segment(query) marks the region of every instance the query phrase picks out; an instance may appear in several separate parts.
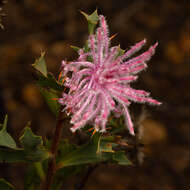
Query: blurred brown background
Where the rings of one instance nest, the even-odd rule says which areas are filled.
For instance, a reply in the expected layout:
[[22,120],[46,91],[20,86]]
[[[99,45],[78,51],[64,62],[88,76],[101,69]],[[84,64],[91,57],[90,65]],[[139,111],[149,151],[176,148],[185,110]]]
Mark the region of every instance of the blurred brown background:
[[[138,166],[131,167],[109,166],[99,166],[89,178],[86,188],[90,190],[100,189],[121,190],[186,190],[190,189],[190,120],[190,5],[189,0],[84,0],[8,0],[2,11],[7,15],[3,19],[4,30],[0,30],[0,114],[2,122],[5,113],[9,114],[9,130],[16,139],[20,134],[27,121],[32,121],[32,129],[38,134],[45,136],[51,136],[55,121],[54,117],[49,111],[35,84],[35,74],[31,66],[35,59],[39,56],[41,51],[46,51],[46,59],[49,70],[57,76],[62,59],[72,60],[78,56],[68,45],[82,46],[87,36],[87,23],[78,10],[91,13],[98,7],[98,12],[105,15],[109,25],[110,35],[118,33],[117,37],[113,40],[113,44],[120,44],[123,49],[127,48],[146,37],[148,43],[144,50],[150,45],[158,41],[159,45],[154,56],[149,62],[147,71],[141,73],[139,80],[134,86],[151,92],[153,97],[164,103],[160,108],[148,106],[145,107],[147,117],[142,121],[143,133],[141,140],[145,145],[145,157],[143,163]],[[19,190],[23,189],[22,177],[24,173],[22,165],[16,165],[0,164],[0,176],[8,178]],[[72,189],[73,185],[68,181],[66,189]],[[137,115],[133,110],[133,104],[131,110],[133,116]],[[142,152],[137,154],[142,158]]]

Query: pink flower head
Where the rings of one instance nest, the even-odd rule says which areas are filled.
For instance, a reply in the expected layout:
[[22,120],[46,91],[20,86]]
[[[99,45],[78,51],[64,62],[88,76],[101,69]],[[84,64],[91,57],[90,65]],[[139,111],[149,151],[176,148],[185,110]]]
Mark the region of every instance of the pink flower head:
[[142,48],[146,41],[146,40],[141,41],[132,47],[122,55],[119,54],[120,47],[118,46],[110,47],[110,39],[108,35],[108,28],[104,16],[99,16],[100,25],[97,29],[95,34],[89,36],[88,45],[89,51],[84,53],[84,49],[79,49],[79,56],[78,60],[67,64],[64,60],[62,63],[63,75],[65,76],[70,71],[72,71],[72,76],[66,78],[65,86],[69,87],[69,94],[63,93],[63,97],[59,99],[60,103],[65,106],[65,110],[70,110],[72,114],[71,122],[73,125],[71,129],[74,132],[89,123],[93,124],[96,130],[103,132],[106,132],[106,123],[111,112],[119,115],[123,114],[125,118],[126,124],[131,134],[134,135],[134,130],[133,123],[130,116],[128,108],[131,101],[142,103],[148,103],[156,105],[160,105],[161,103],[149,97],[149,93],[142,90],[138,90],[131,88],[130,83],[137,79],[136,75],[147,67],[146,63],[151,57],[154,54],[157,43],[150,47],[147,51],[136,57],[129,59],[128,58]]

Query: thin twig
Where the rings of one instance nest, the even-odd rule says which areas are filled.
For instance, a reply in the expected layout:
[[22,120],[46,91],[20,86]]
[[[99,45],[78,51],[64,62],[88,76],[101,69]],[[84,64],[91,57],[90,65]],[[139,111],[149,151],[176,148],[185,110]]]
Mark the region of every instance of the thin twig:
[[53,139],[51,148],[51,152],[52,156],[49,161],[47,175],[45,180],[42,186],[42,190],[50,190],[51,184],[52,184],[54,175],[56,171],[56,158],[58,147],[61,137],[62,131],[63,115],[64,113],[60,111],[59,115],[57,119],[57,122],[55,131]]

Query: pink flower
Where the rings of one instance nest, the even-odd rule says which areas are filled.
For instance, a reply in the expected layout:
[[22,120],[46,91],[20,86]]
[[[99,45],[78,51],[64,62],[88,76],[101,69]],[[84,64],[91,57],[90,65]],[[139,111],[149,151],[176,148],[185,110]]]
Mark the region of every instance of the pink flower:
[[148,103],[156,105],[160,105],[161,103],[149,97],[149,93],[142,90],[138,90],[131,88],[130,83],[134,81],[138,78],[136,75],[147,67],[146,63],[151,57],[154,54],[157,43],[150,47],[147,51],[136,57],[129,59],[128,58],[142,48],[146,41],[144,40],[131,47],[131,48],[122,55],[119,55],[119,46],[110,47],[110,40],[108,34],[108,28],[104,16],[99,16],[100,25],[97,29],[95,34],[89,36],[88,43],[89,51],[84,53],[84,49],[80,49],[78,60],[67,64],[64,60],[62,63],[63,75],[67,75],[69,71],[72,71],[72,76],[66,78],[65,86],[69,87],[69,94],[63,93],[63,97],[59,99],[60,103],[65,106],[64,110],[70,109],[72,115],[71,122],[73,125],[71,129],[73,132],[83,127],[88,123],[94,125],[95,129],[105,133],[106,129],[106,123],[111,112],[119,115],[123,114],[125,118],[126,124],[131,134],[134,135],[134,130],[133,123],[130,116],[128,108],[131,101],[142,103]]

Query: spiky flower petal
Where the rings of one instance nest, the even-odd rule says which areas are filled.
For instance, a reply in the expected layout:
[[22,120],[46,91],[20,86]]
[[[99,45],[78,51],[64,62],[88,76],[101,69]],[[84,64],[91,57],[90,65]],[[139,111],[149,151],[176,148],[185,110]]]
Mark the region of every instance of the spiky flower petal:
[[63,92],[63,97],[58,100],[65,107],[64,111],[69,109],[72,114],[71,122],[73,125],[71,129],[74,132],[89,123],[93,124],[96,130],[100,130],[102,132],[106,132],[106,123],[111,112],[118,114],[123,114],[125,118],[126,124],[131,134],[134,135],[134,130],[133,123],[130,116],[128,108],[131,101],[142,103],[148,103],[156,105],[160,105],[161,103],[149,97],[149,93],[142,90],[137,90],[130,87],[130,83],[137,79],[136,75],[147,67],[146,63],[151,57],[154,54],[157,43],[150,47],[147,51],[136,57],[129,59],[128,58],[141,49],[147,40],[143,40],[132,47],[122,55],[119,55],[120,46],[115,46],[110,48],[110,39],[108,35],[108,28],[104,16],[99,16],[100,25],[97,29],[95,34],[89,36],[88,43],[89,51],[84,53],[84,49],[80,49],[78,61],[67,63],[63,60],[62,65],[63,73],[64,77],[68,72],[72,71],[72,76],[66,78],[65,86],[69,87],[69,93],[67,94]]

